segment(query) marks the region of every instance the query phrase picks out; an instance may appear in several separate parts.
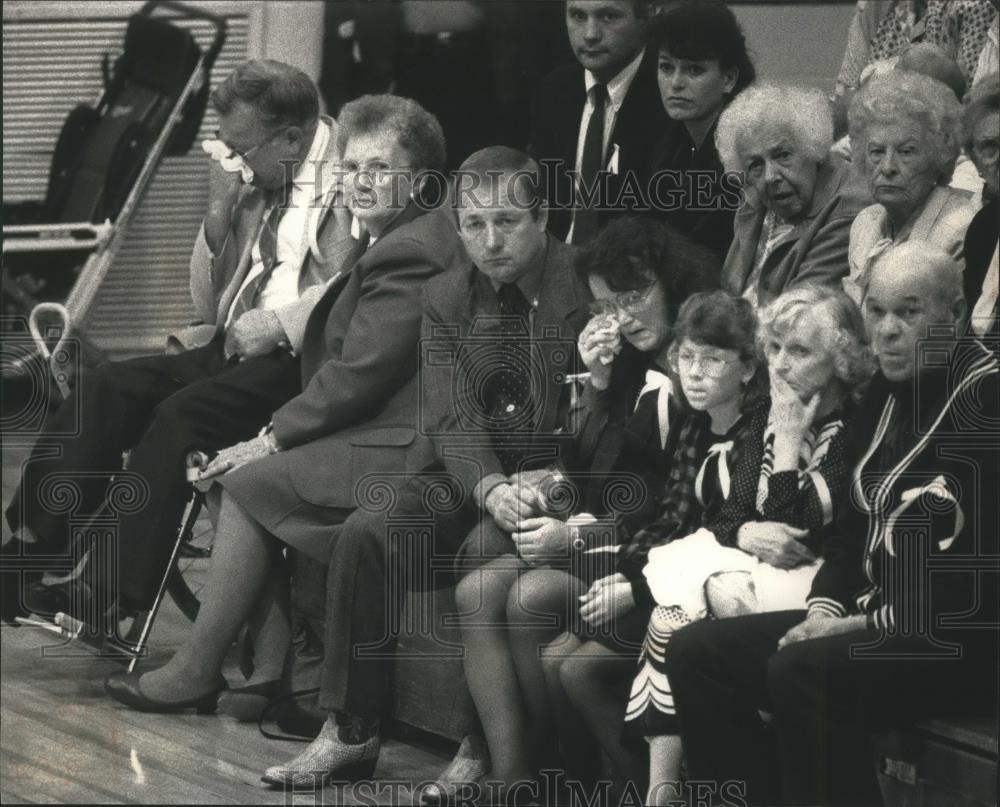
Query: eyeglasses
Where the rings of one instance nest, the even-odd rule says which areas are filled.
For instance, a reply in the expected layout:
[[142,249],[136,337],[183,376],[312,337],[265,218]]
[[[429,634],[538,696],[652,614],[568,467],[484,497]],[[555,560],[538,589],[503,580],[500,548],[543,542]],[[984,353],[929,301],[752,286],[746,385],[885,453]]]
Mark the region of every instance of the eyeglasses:
[[668,358],[671,369],[675,372],[685,371],[690,372],[696,364],[700,367],[705,376],[713,379],[721,377],[729,365],[739,363],[740,359],[729,359],[712,355],[704,356],[686,351],[681,352],[672,352]]
[[412,167],[408,165],[391,166],[384,162],[375,160],[363,165],[353,161],[346,161],[340,166],[342,171],[347,174],[357,174],[359,179],[370,178],[374,183],[379,184],[395,174],[399,174]]
[[589,304],[589,311],[595,315],[611,315],[611,316],[634,313],[644,305],[656,284],[654,283],[643,291],[633,290],[617,293],[614,297],[595,300]]
[[256,151],[273,141],[277,136],[285,131],[285,128],[281,128],[260,143],[244,151],[237,150],[223,140],[220,130],[215,131],[214,137],[221,142],[223,142],[230,151],[245,161]]

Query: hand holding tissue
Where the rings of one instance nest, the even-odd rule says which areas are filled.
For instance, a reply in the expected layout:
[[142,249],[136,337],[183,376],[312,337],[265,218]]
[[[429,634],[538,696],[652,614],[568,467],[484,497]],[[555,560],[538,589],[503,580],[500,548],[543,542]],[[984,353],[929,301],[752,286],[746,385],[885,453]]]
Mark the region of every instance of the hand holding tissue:
[[249,184],[254,179],[254,173],[241,156],[233,152],[223,141],[216,139],[207,139],[202,141],[202,148],[214,161],[218,162],[224,171],[232,173],[239,172],[244,183]]

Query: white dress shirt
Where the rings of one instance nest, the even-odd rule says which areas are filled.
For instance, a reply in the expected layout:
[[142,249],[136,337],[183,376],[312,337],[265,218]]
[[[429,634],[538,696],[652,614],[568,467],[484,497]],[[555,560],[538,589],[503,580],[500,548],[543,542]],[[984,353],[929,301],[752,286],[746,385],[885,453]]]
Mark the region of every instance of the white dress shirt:
[[[628,91],[638,71],[645,53],[645,48],[629,64],[606,84],[607,91],[602,148],[602,154],[608,155],[610,142],[618,114]],[[589,71],[585,71],[586,100],[579,126],[575,160],[575,170],[578,178],[582,169],[583,154],[587,131],[594,108],[593,97],[590,90],[599,80]],[[574,207],[573,221],[566,237],[566,243],[572,243],[572,239],[576,212]],[[617,165],[611,164],[612,171],[617,173]],[[612,154],[611,159],[613,164],[616,156]]]
[[[327,151],[330,132],[329,126],[320,119],[308,154],[293,178],[288,208],[280,219],[277,230],[276,266],[258,295],[255,308],[267,310],[276,309],[294,302],[299,299],[299,274],[310,247],[307,222],[316,194],[318,178],[317,174],[322,168],[321,160]],[[230,324],[234,308],[244,288],[264,270],[259,244],[260,234],[273,206],[264,210],[258,234],[251,252],[251,267],[233,301],[227,316],[226,327]]]

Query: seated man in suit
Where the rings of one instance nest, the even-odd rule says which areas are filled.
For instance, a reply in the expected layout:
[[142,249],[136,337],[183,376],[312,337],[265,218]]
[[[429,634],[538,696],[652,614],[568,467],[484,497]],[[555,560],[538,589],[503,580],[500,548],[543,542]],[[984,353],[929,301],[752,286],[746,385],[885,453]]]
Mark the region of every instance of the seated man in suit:
[[457,201],[460,236],[474,264],[433,277],[425,286],[420,386],[422,431],[432,436],[437,460],[418,475],[406,479],[387,497],[385,483],[397,481],[388,474],[357,480],[359,509],[331,534],[327,596],[325,655],[320,704],[331,713],[318,738],[296,760],[267,770],[265,781],[285,786],[309,787],[327,778],[362,777],[373,769],[379,754],[378,724],[391,700],[389,684],[392,663],[390,630],[403,598],[403,584],[437,587],[453,584],[452,557],[471,529],[481,530],[484,548],[509,539],[519,519],[536,514],[537,501],[516,475],[558,462],[567,437],[557,426],[566,422],[571,396],[564,377],[575,371],[575,340],[588,319],[588,290],[573,269],[574,250],[546,233],[546,211],[541,199],[537,164],[521,151],[493,146],[470,156],[460,168]]
[[[184,474],[185,455],[194,448],[213,451],[256,434],[275,409],[300,391],[299,351],[310,311],[351,244],[350,217],[340,200],[332,205],[336,122],[319,114],[317,89],[299,69],[276,61],[249,61],[241,65],[213,91],[212,101],[219,114],[218,157],[209,167],[209,205],[191,259],[191,287],[195,308],[205,323],[171,337],[169,353],[106,364],[80,378],[80,389],[51,416],[5,515],[16,537],[3,547],[6,573],[2,616],[8,621],[27,607],[42,614],[70,610],[69,584],[42,585],[37,575],[19,570],[20,557],[47,555],[65,572],[75,563],[66,555],[74,522],[100,512],[105,506],[110,475],[121,472],[123,450],[132,449],[128,473],[119,477],[137,503],[118,516],[118,568],[130,571],[121,577],[120,606],[130,609],[147,609],[157,592],[189,490]],[[60,507],[59,489],[71,489],[74,509]]]
[[585,243],[606,220],[609,210],[628,210],[630,201],[639,206],[646,189],[654,147],[670,122],[660,98],[656,74],[657,52],[644,47],[651,4],[645,0],[566,0],[566,22],[570,43],[579,64],[558,68],[541,81],[533,103],[530,154],[543,165],[549,213],[549,229],[558,239],[576,244]]
[[[866,805],[882,803],[867,733],[924,718],[996,713],[996,592],[998,448],[998,360],[976,339],[956,339],[965,317],[961,271],[945,252],[925,242],[910,241],[883,254],[874,265],[863,314],[879,367],[848,436],[857,460],[849,502],[835,526],[804,611],[787,611],[701,622],[674,632],[667,660],[691,780],[715,781],[749,804]],[[773,739],[757,710],[773,713]],[[778,767],[771,757],[776,739]]]

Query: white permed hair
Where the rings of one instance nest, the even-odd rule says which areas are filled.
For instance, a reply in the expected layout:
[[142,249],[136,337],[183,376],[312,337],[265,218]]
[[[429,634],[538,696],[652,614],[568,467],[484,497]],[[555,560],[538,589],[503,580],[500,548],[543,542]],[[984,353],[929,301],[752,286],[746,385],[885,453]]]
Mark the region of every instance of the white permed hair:
[[[943,83],[926,75],[898,69],[887,73],[874,75],[862,85],[851,101],[848,117],[851,142],[855,154],[867,154],[869,129],[874,124],[891,124],[906,120],[915,121],[926,139],[935,163],[938,184],[946,184],[949,180],[960,152],[962,108],[954,93]],[[868,163],[861,158],[858,163],[864,167]]]
[[740,155],[750,145],[764,145],[758,141],[762,135],[780,132],[788,137],[796,147],[818,164],[824,163],[828,158],[833,139],[833,121],[829,102],[819,90],[787,85],[765,84],[749,86],[729,104],[720,117],[715,140],[725,171],[740,171],[744,169]]
[[876,367],[874,356],[869,345],[861,312],[853,300],[839,288],[805,282],[786,291],[759,312],[757,343],[761,357],[766,360],[766,344],[771,337],[781,337],[797,325],[800,318],[806,317],[820,327],[824,346],[833,361],[835,375],[855,402],[860,399]]

